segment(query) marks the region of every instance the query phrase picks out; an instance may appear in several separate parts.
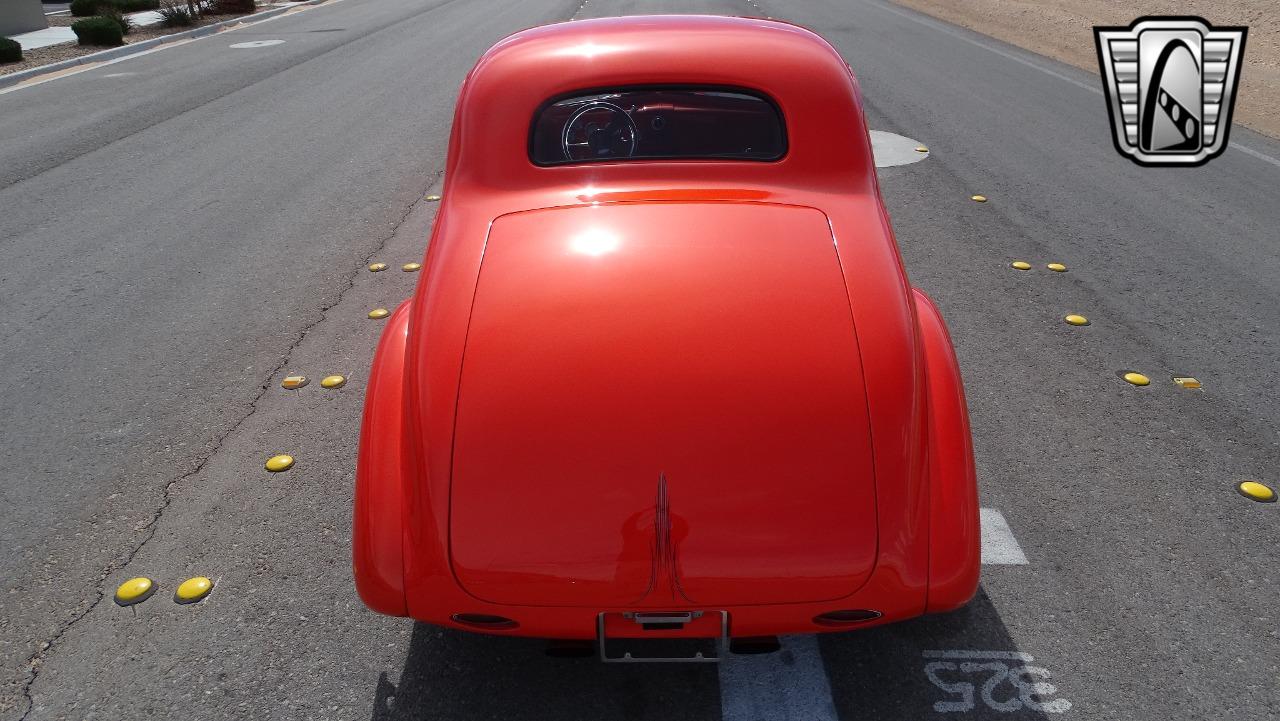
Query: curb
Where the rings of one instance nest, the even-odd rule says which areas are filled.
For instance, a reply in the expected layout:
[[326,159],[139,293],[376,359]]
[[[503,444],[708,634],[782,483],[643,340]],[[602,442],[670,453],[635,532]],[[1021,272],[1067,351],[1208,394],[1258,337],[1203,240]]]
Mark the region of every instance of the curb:
[[296,5],[285,8],[277,8],[232,19],[189,30],[163,36],[140,42],[106,50],[5,75],[0,75],[0,89],[12,86],[33,78],[79,65],[120,59],[152,49],[169,42],[191,38],[197,38],[216,33],[228,27],[240,24],[254,24],[283,14],[298,7],[319,5],[329,0],[306,0]]

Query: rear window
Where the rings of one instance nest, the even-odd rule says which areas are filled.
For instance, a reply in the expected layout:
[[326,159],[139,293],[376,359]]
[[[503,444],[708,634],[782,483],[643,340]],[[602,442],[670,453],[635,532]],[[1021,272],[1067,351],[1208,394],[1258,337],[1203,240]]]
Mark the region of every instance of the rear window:
[[659,88],[583,94],[561,99],[543,106],[534,118],[530,146],[530,160],[539,165],[546,165],[644,159],[731,159],[769,161],[780,159],[786,152],[786,135],[781,113],[771,100],[748,91],[705,88]]

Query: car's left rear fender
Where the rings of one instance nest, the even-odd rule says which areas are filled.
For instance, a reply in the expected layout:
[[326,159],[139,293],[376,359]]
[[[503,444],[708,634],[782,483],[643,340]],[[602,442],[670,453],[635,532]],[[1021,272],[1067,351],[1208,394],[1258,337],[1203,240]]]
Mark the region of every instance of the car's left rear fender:
[[368,383],[357,464],[353,528],[353,567],[358,594],[369,608],[387,615],[404,616],[408,614],[404,590],[402,531],[404,479],[408,466],[403,439],[404,427],[404,366],[411,301],[404,301],[390,317],[379,342]]

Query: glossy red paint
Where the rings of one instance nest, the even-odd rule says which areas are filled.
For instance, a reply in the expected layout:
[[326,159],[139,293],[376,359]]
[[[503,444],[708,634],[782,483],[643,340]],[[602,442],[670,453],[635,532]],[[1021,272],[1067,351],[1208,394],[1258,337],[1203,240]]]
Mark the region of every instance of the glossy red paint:
[[972,597],[978,584],[980,563],[980,535],[976,478],[968,413],[957,362],[949,334],[940,313],[930,298],[917,288],[914,292],[925,359],[928,396],[928,439],[926,445],[929,463],[931,544],[929,590],[926,612],[941,612],[953,610],[967,603]]
[[389,318],[377,349],[367,390],[359,450],[354,507],[353,564],[359,594],[368,607],[384,614],[402,616],[407,614],[403,584],[402,559],[402,514],[406,467],[401,443],[404,433],[404,392],[403,373],[410,302],[405,300]]
[[[477,597],[498,603],[603,607],[780,603],[843,598],[860,586],[874,566],[876,541],[875,492],[863,378],[844,281],[826,217],[814,209],[767,204],[634,203],[539,210],[503,216],[491,228],[466,342],[456,424],[450,523],[453,567],[462,585]],[[654,508],[660,479],[665,477],[671,501],[672,541],[680,550],[674,578],[653,579]],[[528,509],[582,509],[559,523]]]
[[[802,28],[774,21],[681,16],[582,21],[528,30],[501,41],[480,60],[460,90],[439,214],[415,297],[393,315],[380,344],[368,392],[357,474],[354,550],[357,588],[371,609],[455,627],[454,614],[502,615],[519,625],[494,633],[591,639],[598,614],[648,609],[729,611],[735,637],[829,630],[812,619],[844,608],[877,610],[875,625],[960,606],[975,592],[978,572],[976,491],[967,416],[954,355],[937,311],[907,281],[878,189],[856,82],[848,66],[824,40]],[[633,161],[537,167],[527,159],[529,125],[541,104],[567,92],[616,87],[679,84],[730,86],[765,93],[782,108],[789,150],[781,161]]]

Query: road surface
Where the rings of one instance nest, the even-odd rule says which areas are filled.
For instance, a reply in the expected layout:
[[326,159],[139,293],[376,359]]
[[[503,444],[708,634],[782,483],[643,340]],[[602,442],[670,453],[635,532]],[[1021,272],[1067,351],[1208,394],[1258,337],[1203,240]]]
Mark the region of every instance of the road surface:
[[[1277,630],[1279,505],[1251,503],[1233,490],[1245,478],[1280,485],[1280,245],[1280,143],[1236,128],[1233,148],[1201,169],[1141,169],[1114,152],[1097,77],[878,0],[342,0],[0,95],[0,718],[478,719],[483,718],[1128,719],[1273,718],[1280,714],[1280,634]],[[659,12],[770,15],[809,26],[831,40],[860,78],[871,128],[911,137],[931,148],[925,161],[881,170],[882,189],[913,281],[934,297],[950,323],[967,384],[991,555],[979,596],[964,611],[859,633],[787,639],[782,653],[708,668],[624,668],[546,658],[537,642],[460,634],[367,613],[353,594],[349,566],[350,503],[359,411],[378,324],[365,313],[408,297],[417,275],[395,269],[422,256],[435,207],[456,89],[475,58],[506,33],[551,21]],[[110,602],[117,583],[141,574],[161,583],[157,597],[131,610]],[[215,578],[215,594],[193,607],[170,602],[174,585],[193,574]],[[285,373],[350,375],[344,389],[283,391]],[[262,461],[283,451],[299,458],[292,472],[268,475]],[[1134,369],[1154,379],[1148,388],[1129,387],[1115,373]],[[1203,390],[1175,387],[1174,374],[1201,378]],[[1090,317],[1083,329],[1062,323],[1067,312]],[[372,260],[393,265],[383,274],[362,270]]]

